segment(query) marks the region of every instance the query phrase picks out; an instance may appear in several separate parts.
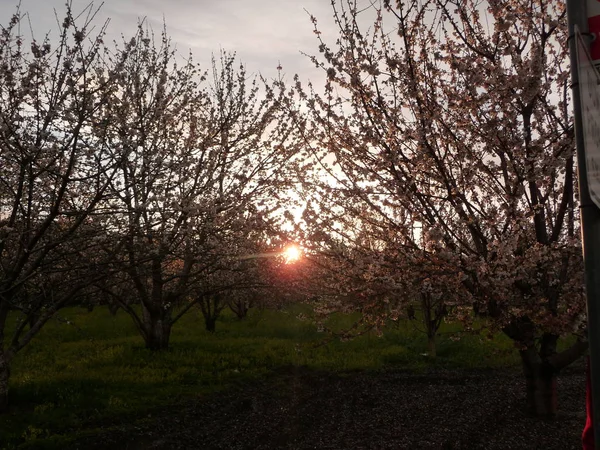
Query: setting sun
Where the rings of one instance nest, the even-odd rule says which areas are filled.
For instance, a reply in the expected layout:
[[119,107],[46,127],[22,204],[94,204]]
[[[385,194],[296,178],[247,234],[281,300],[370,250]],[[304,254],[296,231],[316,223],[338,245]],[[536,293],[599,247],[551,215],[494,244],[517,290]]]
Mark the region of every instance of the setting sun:
[[286,263],[290,263],[298,260],[301,256],[301,252],[300,248],[296,245],[291,245],[287,247],[286,247],[282,253],[284,257]]

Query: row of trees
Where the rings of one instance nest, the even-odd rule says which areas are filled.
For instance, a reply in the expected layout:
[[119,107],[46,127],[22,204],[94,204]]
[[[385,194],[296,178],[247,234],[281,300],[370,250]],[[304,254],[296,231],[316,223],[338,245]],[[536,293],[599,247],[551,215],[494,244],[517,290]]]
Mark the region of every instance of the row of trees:
[[[174,50],[165,31],[158,38],[141,23],[132,38],[110,47],[103,42],[104,29],[92,37],[89,33],[97,11],[89,9],[77,21],[69,8],[61,26],[59,43],[30,41],[30,49],[18,32],[23,18],[18,12],[0,34],[0,409],[6,409],[10,361],[59,309],[83,298],[108,298],[129,313],[149,349],[167,349],[172,326],[194,303],[206,307],[217,304],[223,295],[243,289],[264,289],[273,263],[259,265],[260,259],[247,259],[243,256],[276,249],[284,244],[276,213],[290,180],[287,170],[294,148],[289,122],[277,106],[284,94],[280,82],[266,83],[249,76],[233,55],[223,52],[213,59],[211,70],[203,73],[190,57],[183,60]],[[208,313],[207,327],[214,326],[214,314]]]
[[[10,362],[57,310],[79,296],[103,295],[117,302],[130,314],[149,348],[166,349],[172,325],[194,304],[203,305],[209,318],[226,297],[276,286],[280,297],[290,283],[324,315],[332,311],[361,311],[362,318],[355,331],[380,327],[406,313],[415,302],[423,308],[432,350],[440,320],[449,313],[469,326],[475,317],[512,338],[522,358],[530,410],[540,415],[556,412],[556,373],[585,351],[583,274],[576,205],[573,129],[570,112],[564,4],[558,1],[491,0],[487,2],[440,0],[382,1],[362,10],[354,0],[339,0],[332,11],[340,34],[334,47],[321,40],[317,19],[313,18],[321,55],[311,58],[327,75],[324,94],[297,81],[291,90],[281,80],[253,82],[230,54],[220,54],[207,75],[189,59],[179,60],[164,32],[158,39],[141,25],[132,39],[110,48],[87,32],[95,14],[79,26],[68,11],[57,46],[33,41],[29,51],[16,31],[21,19],[17,14],[0,35],[0,341],[0,408],[5,407]],[[308,260],[294,275],[277,272],[277,265],[243,256],[264,254],[282,246],[283,198],[294,187],[306,206],[294,234],[305,246]],[[10,311],[21,311],[13,336],[5,337]],[[577,333],[576,344],[559,353],[559,337]]]

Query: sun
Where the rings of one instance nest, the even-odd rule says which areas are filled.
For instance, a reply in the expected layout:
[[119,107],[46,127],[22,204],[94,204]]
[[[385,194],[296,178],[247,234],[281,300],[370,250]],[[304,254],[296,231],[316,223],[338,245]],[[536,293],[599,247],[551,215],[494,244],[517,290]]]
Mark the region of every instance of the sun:
[[296,245],[290,245],[285,248],[282,253],[286,263],[291,263],[296,261],[300,259],[301,255],[301,251],[299,247]]

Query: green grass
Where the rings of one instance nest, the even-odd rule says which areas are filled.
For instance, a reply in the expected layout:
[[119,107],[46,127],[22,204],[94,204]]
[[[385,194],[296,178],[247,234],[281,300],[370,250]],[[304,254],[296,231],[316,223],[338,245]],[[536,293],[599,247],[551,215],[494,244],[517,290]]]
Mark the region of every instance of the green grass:
[[[333,341],[326,345],[321,345],[327,336],[318,332],[310,320],[297,320],[298,313],[307,313],[306,307],[294,306],[281,311],[253,310],[243,322],[227,313],[217,322],[217,333],[206,333],[200,315],[194,311],[185,316],[174,326],[170,351],[154,353],[146,350],[129,317],[122,310],[113,318],[105,308],[97,308],[92,314],[78,307],[62,311],[58,320],[53,320],[13,361],[10,389],[11,413],[0,417],[0,448],[64,448],[70,438],[81,432],[90,434],[99,423],[107,426],[146,415],[154,410],[186,398],[201,396],[269,375],[281,367],[300,366],[329,371],[378,370],[390,367],[414,371],[425,370],[431,367],[478,368],[517,365],[517,357],[509,340],[501,335],[489,340],[476,335],[466,335],[459,341],[450,340],[451,333],[459,330],[460,326],[444,324],[438,343],[438,356],[435,360],[422,356],[427,347],[426,338],[408,323],[389,326],[380,338],[371,332],[348,342]],[[333,328],[348,326],[354,318],[339,315],[332,317],[327,325]]]

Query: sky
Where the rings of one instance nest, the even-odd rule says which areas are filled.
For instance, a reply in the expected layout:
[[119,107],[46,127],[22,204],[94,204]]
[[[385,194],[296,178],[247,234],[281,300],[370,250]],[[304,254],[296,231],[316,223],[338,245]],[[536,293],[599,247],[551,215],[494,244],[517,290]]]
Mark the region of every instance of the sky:
[[[220,49],[236,53],[251,74],[261,73],[268,78],[276,77],[279,63],[289,81],[295,73],[300,74],[303,81],[318,81],[324,79],[323,75],[301,52],[312,54],[318,53],[318,44],[308,12],[318,18],[324,29],[323,36],[335,39],[330,0],[107,0],[103,2],[95,1],[94,6],[102,6],[98,16],[98,23],[110,18],[106,40],[120,39],[120,35],[132,36],[135,32],[138,19],[145,18],[155,31],[161,32],[164,17],[168,33],[184,57],[191,50],[195,60],[207,68],[212,53],[218,54]],[[40,40],[46,32],[51,31],[51,35],[58,35],[54,11],[62,18],[65,10],[65,0],[21,0],[21,12],[28,12],[36,38]],[[0,0],[0,24],[6,24],[15,10],[19,0]],[[74,13],[80,12],[89,4],[89,0],[72,0]]]
[[[101,7],[95,21],[99,27],[110,18],[104,42],[121,41],[123,36],[128,39],[135,34],[139,20],[143,19],[159,34],[165,22],[168,33],[182,57],[187,57],[191,50],[194,61],[206,70],[210,70],[211,54],[217,55],[221,49],[235,53],[251,75],[261,75],[268,79],[277,78],[279,66],[285,79],[290,83],[296,73],[304,84],[311,80],[318,92],[325,85],[325,73],[317,68],[303,52],[312,55],[318,54],[319,43],[313,29],[311,15],[317,17],[324,41],[334,44],[337,36],[337,30],[333,22],[331,0],[106,0],[91,2],[94,9]],[[61,23],[66,9],[65,0],[0,0],[0,25],[7,25],[20,2],[20,13],[28,13],[35,39],[40,42],[49,31],[51,41],[56,41],[60,29],[56,17]],[[90,4],[90,0],[71,0],[74,16],[85,10]],[[21,28],[25,40],[29,42],[31,30]],[[368,5],[371,0],[357,0]],[[298,209],[294,215],[299,216],[302,210]]]

